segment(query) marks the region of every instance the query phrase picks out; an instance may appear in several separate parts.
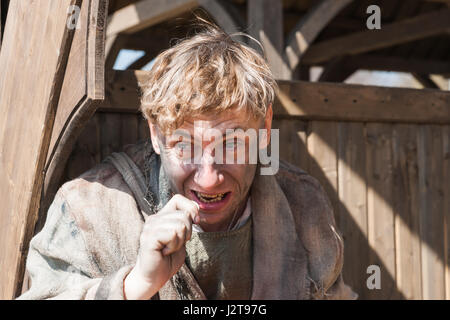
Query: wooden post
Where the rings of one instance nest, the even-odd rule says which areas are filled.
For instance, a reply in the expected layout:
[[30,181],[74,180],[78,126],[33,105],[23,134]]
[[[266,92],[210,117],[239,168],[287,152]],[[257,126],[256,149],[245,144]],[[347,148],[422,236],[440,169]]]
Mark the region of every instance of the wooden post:
[[11,299],[21,292],[25,258],[38,214],[39,202],[43,179],[43,171],[49,145],[54,120],[71,45],[75,30],[67,28],[67,12],[70,5],[80,5],[82,0],[59,0],[42,3],[15,1],[11,2],[8,12],[8,34],[4,36],[0,59],[0,113],[4,116],[0,117],[0,143],[2,150],[0,161],[0,176],[5,177],[0,182],[0,196],[2,204],[0,208],[0,242],[3,246],[0,255],[0,299]]
[[0,0],[0,47],[1,49],[2,37],[2,9],[1,11],[2,4],[2,0]]
[[75,35],[66,70],[54,126],[50,142],[49,153],[46,161],[44,187],[42,195],[39,219],[36,227],[38,231],[45,221],[47,211],[59,186],[59,182],[68,158],[75,142],[82,129],[94,113],[100,101],[104,99],[105,92],[104,83],[105,79],[104,70],[104,35],[108,0],[84,0],[81,10],[80,18],[82,19],[81,27]]
[[[238,21],[228,11],[228,7],[219,1],[215,0],[174,0],[170,1],[162,0],[141,0],[130,4],[116,11],[109,17],[106,37],[106,66],[105,68],[108,72],[112,68],[119,52],[126,42],[124,36],[134,34],[151,26],[179,15],[200,6],[204,8],[212,17],[222,29],[229,33],[233,33],[240,31],[241,27]],[[244,37],[238,36],[239,40],[243,41]]]
[[353,68],[349,62],[350,58],[345,56],[341,57],[337,57],[329,62],[324,69],[320,76],[318,80],[320,82],[344,82],[348,77],[354,73],[357,69]]
[[[287,66],[283,59],[282,53],[283,47],[283,15],[282,0],[248,0],[248,6],[247,10],[248,14],[248,27],[250,35],[259,41],[264,48],[264,52],[270,66],[270,67],[276,78],[282,79],[286,78],[286,74]],[[252,41],[249,43],[254,49],[261,51],[257,44]]]
[[320,0],[315,6],[311,8],[305,16],[301,18],[288,37],[285,52],[285,60],[288,61],[289,67],[291,71],[296,69],[299,64],[302,57],[319,34],[340,11],[354,0]]

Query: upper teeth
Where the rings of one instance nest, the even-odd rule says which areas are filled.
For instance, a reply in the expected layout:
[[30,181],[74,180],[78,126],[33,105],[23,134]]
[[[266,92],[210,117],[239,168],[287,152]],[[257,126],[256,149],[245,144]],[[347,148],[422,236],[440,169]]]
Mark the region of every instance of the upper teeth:
[[225,193],[215,194],[210,194],[198,193],[200,196],[209,198],[213,198],[221,196],[225,195],[223,194]]
[[208,202],[212,202],[221,200],[225,193],[213,194],[203,194],[205,193],[196,192],[197,196],[203,201]]

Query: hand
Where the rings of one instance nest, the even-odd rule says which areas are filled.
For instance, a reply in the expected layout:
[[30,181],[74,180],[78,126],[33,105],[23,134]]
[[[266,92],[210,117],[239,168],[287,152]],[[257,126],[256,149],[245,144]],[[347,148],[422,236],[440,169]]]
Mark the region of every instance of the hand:
[[192,223],[198,223],[200,218],[198,214],[199,208],[198,204],[178,194],[171,198],[164,208],[157,213],[148,217],[144,225],[140,238],[140,246],[136,264],[124,281],[124,294],[127,299],[148,299],[158,292],[161,287],[178,271],[183,264],[185,259],[185,243],[191,238],[192,230]]

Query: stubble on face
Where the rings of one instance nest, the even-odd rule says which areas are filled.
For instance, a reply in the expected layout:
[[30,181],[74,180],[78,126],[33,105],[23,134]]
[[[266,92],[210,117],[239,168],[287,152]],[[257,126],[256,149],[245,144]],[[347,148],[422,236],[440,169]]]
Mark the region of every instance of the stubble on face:
[[[231,223],[236,222],[245,208],[249,193],[256,171],[257,164],[213,164],[213,167],[204,168],[201,164],[195,164],[191,162],[181,161],[176,155],[170,137],[158,133],[158,142],[160,149],[161,163],[166,174],[169,179],[169,183],[173,193],[178,193],[194,201],[198,201],[192,194],[193,190],[210,193],[221,192],[226,191],[231,193],[231,198],[224,209],[216,212],[212,212],[207,210],[200,210],[200,214],[201,220],[200,225],[204,231],[220,231],[227,230]],[[242,117],[236,117],[228,116],[221,119],[216,116],[212,117],[203,117],[202,127],[218,129],[224,132],[226,129],[238,127],[250,127],[256,130],[260,128],[260,122],[250,123]],[[186,120],[181,128],[194,135],[194,127],[192,121]],[[210,180],[203,178],[204,171],[207,171],[211,178]],[[219,179],[215,185],[209,183],[211,179],[215,179]],[[214,173],[210,172],[214,169]]]

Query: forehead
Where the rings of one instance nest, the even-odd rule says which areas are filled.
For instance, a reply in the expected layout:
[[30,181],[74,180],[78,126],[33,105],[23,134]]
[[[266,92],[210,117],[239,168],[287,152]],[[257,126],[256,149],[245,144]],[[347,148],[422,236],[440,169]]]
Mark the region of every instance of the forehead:
[[230,110],[217,114],[203,114],[185,118],[183,123],[178,129],[194,132],[194,130],[199,133],[208,129],[217,129],[223,131],[227,129],[231,129],[240,128],[244,129],[251,128],[258,128],[261,119],[256,119],[252,116],[244,111],[234,110]]

